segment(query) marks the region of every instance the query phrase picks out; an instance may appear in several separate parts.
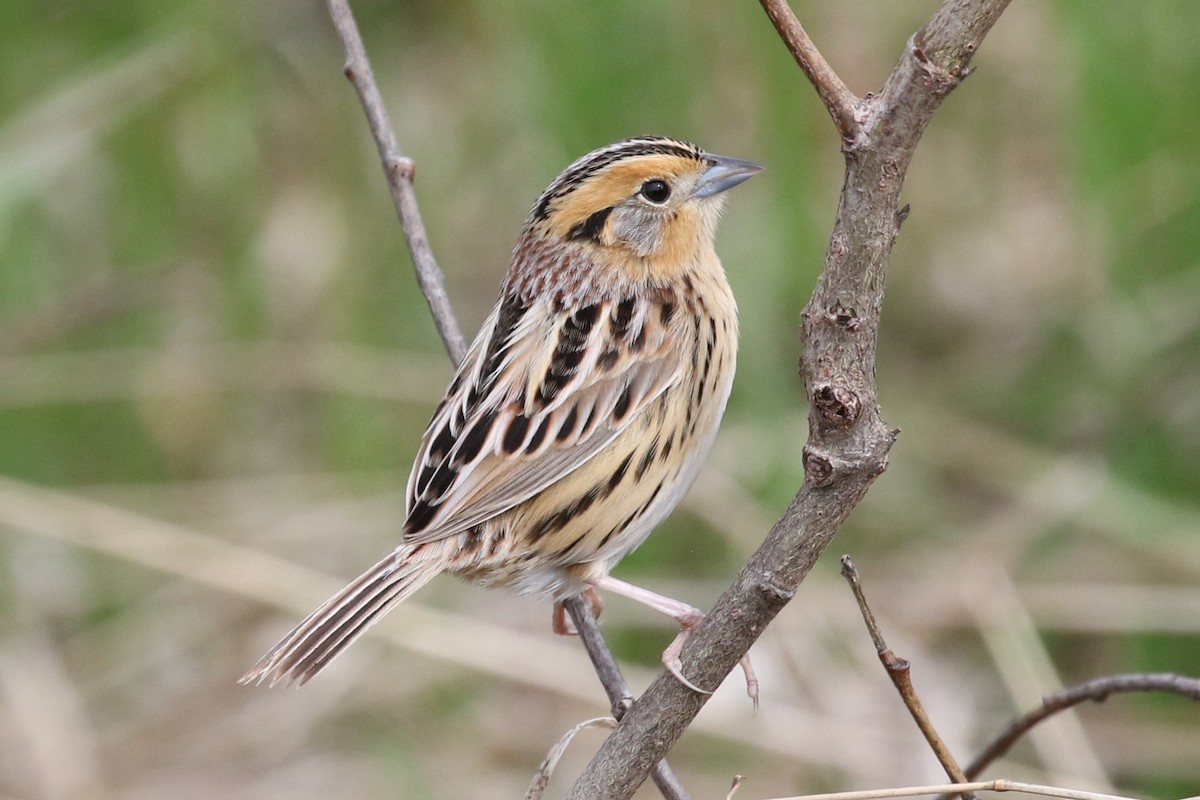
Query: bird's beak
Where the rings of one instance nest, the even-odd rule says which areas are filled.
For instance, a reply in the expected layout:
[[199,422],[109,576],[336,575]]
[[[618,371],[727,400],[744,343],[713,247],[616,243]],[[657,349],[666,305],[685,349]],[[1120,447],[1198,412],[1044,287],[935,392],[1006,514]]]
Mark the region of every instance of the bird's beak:
[[739,184],[763,170],[763,166],[755,162],[725,157],[709,155],[708,157],[712,164],[702,175],[693,196],[702,198],[711,196],[727,190]]

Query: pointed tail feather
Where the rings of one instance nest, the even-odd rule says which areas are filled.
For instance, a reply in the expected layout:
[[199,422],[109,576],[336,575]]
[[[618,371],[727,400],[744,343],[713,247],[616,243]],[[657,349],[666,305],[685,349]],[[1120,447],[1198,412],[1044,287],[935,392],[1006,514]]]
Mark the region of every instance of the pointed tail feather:
[[299,624],[268,652],[239,682],[243,684],[268,682],[272,686],[282,681],[302,685],[339,654],[388,611],[442,571],[442,560],[437,556],[435,548],[423,547],[418,549],[402,548],[380,561],[328,600]]

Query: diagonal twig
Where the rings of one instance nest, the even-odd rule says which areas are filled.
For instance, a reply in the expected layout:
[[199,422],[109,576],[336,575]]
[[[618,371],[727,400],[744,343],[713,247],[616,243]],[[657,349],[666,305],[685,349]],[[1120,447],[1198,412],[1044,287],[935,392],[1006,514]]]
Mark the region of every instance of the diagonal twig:
[[787,47],[816,90],[822,102],[833,119],[844,140],[853,140],[861,127],[855,115],[855,107],[859,100],[849,89],[820,53],[795,15],[786,0],[760,0],[761,4]]
[[[908,661],[899,657],[888,647],[865,596],[856,568],[848,555],[843,555],[841,573],[849,583],[857,602],[879,658],[910,714],[951,781],[966,784],[968,779],[929,718],[911,681],[911,666]],[[961,796],[965,800],[975,800],[975,794],[965,791]]]
[[385,106],[379,91],[359,32],[347,0],[328,0],[329,11],[346,51],[344,72],[358,93],[380,156],[394,204],[403,228],[419,286],[427,301],[436,326],[452,362],[456,367],[465,355],[467,348],[446,293],[443,274],[432,253],[416,199],[414,184],[415,167],[413,161],[401,153]]
[[1200,678],[1168,673],[1134,673],[1104,676],[1055,692],[1044,697],[1041,705],[1020,716],[986,746],[964,771],[968,778],[976,777],[990,764],[1004,755],[1020,737],[1044,720],[1062,711],[1087,701],[1103,702],[1113,694],[1136,692],[1169,692],[1200,701]]

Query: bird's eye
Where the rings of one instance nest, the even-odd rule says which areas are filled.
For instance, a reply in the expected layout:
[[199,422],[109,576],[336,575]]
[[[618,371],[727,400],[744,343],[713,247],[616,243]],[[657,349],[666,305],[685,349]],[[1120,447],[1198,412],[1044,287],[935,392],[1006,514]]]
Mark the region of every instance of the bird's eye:
[[665,203],[670,196],[671,192],[671,188],[664,180],[658,179],[651,179],[642,184],[640,194],[647,200],[656,204],[660,204]]

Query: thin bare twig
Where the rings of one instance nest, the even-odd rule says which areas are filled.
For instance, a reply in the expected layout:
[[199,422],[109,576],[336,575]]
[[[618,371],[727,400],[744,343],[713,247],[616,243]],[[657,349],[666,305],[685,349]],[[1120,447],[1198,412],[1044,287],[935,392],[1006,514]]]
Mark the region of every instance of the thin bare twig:
[[[564,601],[564,605],[573,622],[609,700],[613,718],[619,722],[633,702],[632,693],[607,645],[600,631],[590,605],[580,595]],[[687,800],[688,794],[664,757],[657,763],[651,773],[651,777],[665,800]]]
[[964,770],[968,778],[974,778],[987,766],[1002,756],[1029,730],[1051,716],[1086,701],[1103,702],[1113,694],[1136,692],[1169,692],[1200,701],[1200,679],[1171,673],[1133,673],[1101,677],[1044,696],[1042,705],[1020,716],[985,747],[981,752]]
[[347,0],[328,0],[329,11],[346,51],[344,72],[358,93],[382,162],[395,207],[403,228],[419,286],[427,301],[436,326],[451,359],[456,367],[466,354],[467,346],[458,325],[445,289],[443,274],[433,255],[417,203],[414,185],[415,165],[399,149],[392,125],[378,88],[359,32]]
[[844,140],[853,140],[858,134],[861,127],[854,111],[859,99],[845,84],[823,57],[785,0],[760,0],[761,4],[787,47],[816,90],[822,102],[833,119]]
[[[955,783],[967,783],[968,779],[926,713],[911,680],[911,666],[908,661],[899,657],[888,647],[866,598],[856,569],[848,554],[841,558],[842,574],[849,582],[880,660],[908,710],[948,776]],[[975,800],[975,796],[969,792],[963,792],[963,800]]]

